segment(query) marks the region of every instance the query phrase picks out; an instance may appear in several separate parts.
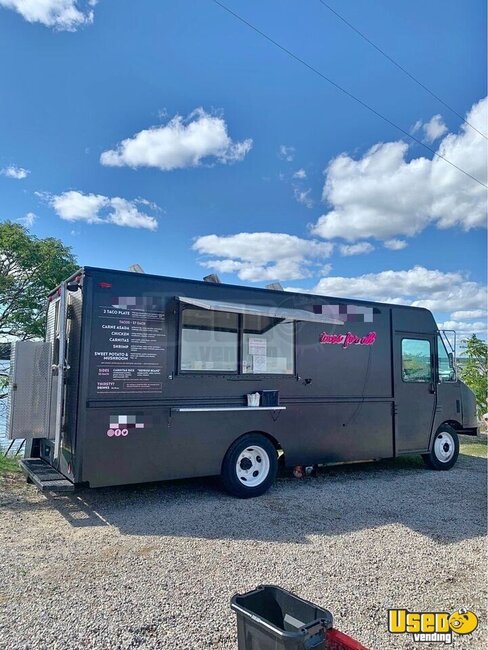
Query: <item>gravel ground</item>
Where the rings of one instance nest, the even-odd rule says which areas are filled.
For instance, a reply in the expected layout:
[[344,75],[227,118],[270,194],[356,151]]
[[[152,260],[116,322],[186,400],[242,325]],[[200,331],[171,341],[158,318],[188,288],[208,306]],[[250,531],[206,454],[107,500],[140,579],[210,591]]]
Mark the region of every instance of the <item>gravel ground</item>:
[[[68,496],[43,496],[21,479],[5,481],[0,489],[0,649],[59,649],[236,649],[236,622],[228,604],[232,595],[265,583],[278,584],[332,611],[336,626],[375,650],[417,647],[408,636],[393,637],[386,632],[388,607],[450,612],[468,606],[480,616],[480,626],[472,636],[454,638],[453,647],[486,648],[485,534],[486,530],[486,459],[462,456],[450,473],[428,471],[414,459],[323,469],[318,477],[299,480],[284,475],[266,496],[242,502],[222,494],[215,479],[84,491]],[[444,644],[423,644],[422,648],[443,648]]]

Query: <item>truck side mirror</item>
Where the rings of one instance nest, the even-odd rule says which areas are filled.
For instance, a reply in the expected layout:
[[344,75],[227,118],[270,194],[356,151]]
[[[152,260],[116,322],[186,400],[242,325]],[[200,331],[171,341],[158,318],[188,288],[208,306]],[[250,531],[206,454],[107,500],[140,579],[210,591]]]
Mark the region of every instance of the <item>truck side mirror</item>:
[[454,368],[454,356],[453,352],[449,352],[448,355],[449,362],[449,366],[452,368]]

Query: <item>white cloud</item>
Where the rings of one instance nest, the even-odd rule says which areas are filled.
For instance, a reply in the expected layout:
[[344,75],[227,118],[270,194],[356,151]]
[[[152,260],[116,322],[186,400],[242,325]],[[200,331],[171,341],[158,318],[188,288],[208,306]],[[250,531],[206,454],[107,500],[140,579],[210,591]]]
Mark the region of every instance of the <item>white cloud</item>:
[[248,262],[243,262],[226,259],[221,260],[217,260],[202,262],[202,266],[216,271],[222,273],[234,273],[242,280],[254,282],[263,281],[274,281],[289,280],[303,278],[306,272],[303,269],[303,260],[280,260],[266,266]]
[[442,312],[450,312],[455,310],[486,309],[487,297],[487,288],[474,281],[470,281],[463,272],[444,272],[416,266],[410,269],[402,271],[389,270],[352,277],[335,276],[322,278],[311,292],[327,295],[401,304],[408,304]]
[[410,132],[413,134],[418,133],[421,129],[424,134],[423,141],[430,144],[447,133],[448,129],[444,122],[442,117],[440,114],[436,114],[427,122],[423,122],[422,120],[418,120],[411,129]]
[[136,228],[142,228],[152,230],[157,229],[158,223],[155,218],[139,211],[136,206],[137,201],[132,202],[119,197],[114,197],[110,199],[110,205],[113,210],[109,217],[109,221],[115,225]]
[[[331,210],[319,218],[312,229],[313,233],[326,239],[339,237],[351,241],[372,237],[382,240],[389,240],[399,235],[414,236],[432,223],[439,228],[459,226],[466,230],[486,226],[486,189],[439,158],[430,159],[422,157],[407,160],[408,145],[401,141],[375,144],[358,161],[344,153],[332,160],[327,167],[323,198],[331,205]],[[468,126],[462,125],[459,134],[447,134],[440,143],[438,152],[482,182],[487,183],[486,140]],[[482,131],[486,128],[488,103],[486,98],[473,106],[467,115],[467,120]]]
[[146,206],[150,208],[155,211],[163,212],[163,210],[154,202],[153,202],[141,197],[139,197],[134,200],[134,204],[138,204]]
[[307,177],[306,171],[302,168],[293,173],[292,178],[293,179],[292,186],[295,200],[299,203],[306,206],[308,208],[313,208],[314,202],[310,195],[312,191],[311,188],[304,188],[302,183]]
[[279,148],[278,153],[279,158],[288,162],[292,162],[294,159],[295,151],[295,147],[281,144]]
[[411,127],[410,132],[411,134],[415,134],[416,133],[420,130],[423,125],[423,121],[421,120],[417,120],[413,126]]
[[431,144],[436,140],[443,136],[447,133],[448,129],[443,120],[442,116],[439,114],[433,116],[429,122],[423,124],[424,136],[425,141]]
[[255,233],[243,233],[227,236],[208,235],[197,238],[192,248],[202,255],[211,256],[212,259],[201,261],[202,265],[222,273],[236,273],[240,279],[249,281],[272,280],[290,280],[303,278],[311,275],[310,267],[319,264],[332,253],[333,244],[302,239],[292,235],[281,233],[259,232]]
[[202,108],[198,108],[185,119],[178,114],[164,125],[152,127],[141,131],[119,143],[116,148],[102,153],[100,159],[101,164],[109,166],[154,167],[164,171],[198,166],[205,162],[231,163],[242,160],[252,147],[252,139],[235,142],[229,137],[226,123],[222,117],[206,113]]
[[310,197],[311,189],[303,190],[297,187],[294,187],[294,196],[296,201],[304,205],[308,208],[312,208],[314,204],[313,200]]
[[37,22],[60,31],[75,31],[79,27],[93,23],[93,10],[88,9],[96,4],[96,0],[91,0],[85,1],[81,0],[0,0],[0,6],[15,10],[27,21],[31,23]]
[[38,218],[36,214],[32,212],[28,212],[25,216],[18,219],[16,220],[19,222],[27,228],[31,228],[32,227],[34,223]]
[[361,254],[366,254],[371,252],[374,250],[374,246],[368,242],[360,242],[356,244],[346,245],[340,245],[340,252],[342,256],[351,256]]
[[486,334],[487,328],[486,322],[475,322],[471,323],[454,320],[449,320],[438,324],[439,329],[450,330],[454,330],[461,336],[473,334]]
[[406,241],[405,240],[395,239],[392,239],[384,241],[384,247],[391,250],[401,250],[407,247],[408,245]]
[[141,200],[130,201],[119,197],[108,197],[97,194],[88,194],[71,190],[58,195],[39,195],[47,200],[60,218],[69,221],[84,221],[90,224],[100,224],[105,223],[134,228],[142,228],[152,230],[157,229],[158,223],[156,218],[140,211],[137,207]]
[[0,170],[0,175],[3,175],[9,178],[20,180],[26,178],[30,172],[30,171],[21,167],[14,165],[10,165],[6,167],[1,169]]
[[487,315],[487,311],[478,309],[479,310],[466,310],[456,311],[450,314],[450,318],[453,320],[457,320],[482,318],[486,319]]
[[85,221],[90,224],[95,223],[103,223],[104,219],[100,216],[100,211],[109,205],[109,200],[107,196],[92,194],[85,194],[81,192],[71,190],[58,195],[48,197],[49,202],[59,216],[63,219],[69,221]]

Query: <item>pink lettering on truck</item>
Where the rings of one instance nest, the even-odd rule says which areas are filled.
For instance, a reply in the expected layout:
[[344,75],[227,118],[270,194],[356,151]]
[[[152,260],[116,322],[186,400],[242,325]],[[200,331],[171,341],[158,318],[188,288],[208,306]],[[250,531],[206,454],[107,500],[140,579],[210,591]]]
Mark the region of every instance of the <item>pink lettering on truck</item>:
[[366,336],[360,337],[350,332],[343,334],[331,334],[323,331],[320,336],[320,344],[326,344],[340,345],[344,348],[348,348],[352,345],[365,345],[369,346],[374,344],[376,340],[376,331],[371,331]]

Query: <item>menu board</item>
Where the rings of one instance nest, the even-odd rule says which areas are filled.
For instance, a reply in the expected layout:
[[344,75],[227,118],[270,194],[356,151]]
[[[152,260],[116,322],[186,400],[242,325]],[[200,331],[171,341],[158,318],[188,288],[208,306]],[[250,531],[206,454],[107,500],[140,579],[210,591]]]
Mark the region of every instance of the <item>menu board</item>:
[[118,297],[111,300],[113,304],[96,306],[94,314],[90,370],[91,380],[91,394],[95,393],[97,397],[104,395],[111,398],[118,394],[153,394],[162,392],[166,339],[166,326],[164,308],[161,298],[143,297]]

